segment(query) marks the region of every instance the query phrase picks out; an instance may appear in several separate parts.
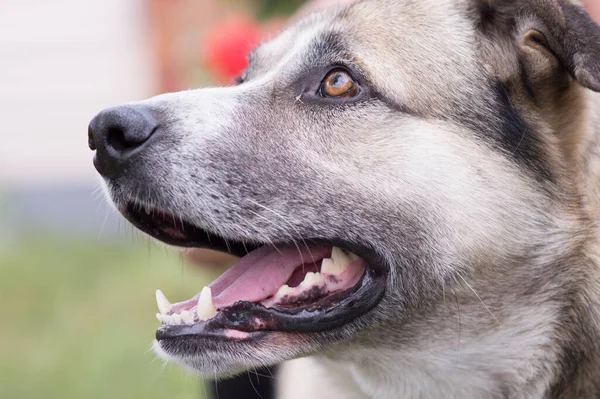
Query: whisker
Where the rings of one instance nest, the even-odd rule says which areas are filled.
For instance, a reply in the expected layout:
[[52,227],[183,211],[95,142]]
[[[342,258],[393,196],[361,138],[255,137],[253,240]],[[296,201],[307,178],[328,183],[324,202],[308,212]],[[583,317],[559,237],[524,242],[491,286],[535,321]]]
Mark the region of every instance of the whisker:
[[268,370],[270,375],[263,374],[258,372],[255,370],[254,369],[254,374],[256,374],[256,375],[264,378],[275,379],[275,378],[271,372],[270,373],[270,369],[266,369]]
[[444,311],[445,315],[444,320],[444,324],[446,323],[448,314],[448,310],[446,304],[446,295],[445,286],[445,282],[442,278],[442,285],[443,303]]
[[[253,200],[249,199],[252,203],[272,213],[281,219],[294,230],[297,235],[299,236],[307,250],[312,260],[314,265],[316,266],[316,264],[313,256],[308,245],[302,236],[293,224],[291,223],[284,217],[272,209]],[[303,263],[304,264],[303,258],[300,250],[296,244],[296,240],[288,233],[288,235],[292,240],[298,249]]]
[[217,399],[220,399],[218,390],[217,377],[217,373],[216,368],[214,372],[215,377],[213,381],[214,381],[215,389],[215,393],[217,397]]
[[487,311],[492,317],[499,325],[501,324],[499,320],[495,317],[489,308],[483,301],[480,297],[468,282],[458,273],[459,274],[457,274],[466,285],[474,294],[483,305]]
[[461,322],[461,316],[458,298],[456,294],[456,292],[454,292],[455,299],[457,308],[458,318],[458,340],[457,347],[456,352],[457,350],[456,359],[456,365],[458,365],[460,352],[461,332],[461,327],[462,329]]
[[96,198],[93,200],[98,201],[98,204],[95,210],[95,214],[97,214],[99,210],[102,206],[104,203],[105,202],[99,199],[101,198]]
[[209,397],[206,389],[206,381],[202,381],[202,386],[204,393],[204,398],[208,398]]
[[92,191],[91,196],[96,200],[100,199],[102,196],[103,192],[103,188],[101,184],[98,184],[94,190]]
[[106,223],[108,218],[110,215],[112,211],[112,209],[108,208],[110,209],[107,209],[105,217],[102,224],[98,235],[98,239],[101,239],[102,234]]
[[178,214],[177,216],[179,219],[181,225],[182,231],[183,232],[185,232],[184,221],[182,215]]
[[151,258],[151,241],[149,238],[147,241],[147,250],[148,262],[148,266],[151,270],[152,267]]
[[225,243],[228,251],[229,253],[233,252],[231,250],[230,244],[228,240],[224,238]]
[[[143,353],[146,354],[154,351],[153,350],[154,345],[152,344],[151,343]],[[160,357],[156,354],[155,353],[153,362],[154,361]]]
[[161,373],[165,371],[164,370],[166,369],[168,363],[167,361],[163,361],[163,364],[160,371]]
[[[259,392],[254,385],[249,371],[247,374],[251,385],[253,389],[257,395],[258,396],[262,399],[262,395]],[[258,382],[258,379],[257,380]]]
[[[278,225],[274,222],[254,211],[250,210],[253,214],[271,224],[282,230],[285,235],[286,235],[295,243],[294,239],[291,236],[288,232],[279,225]],[[276,247],[271,239],[267,237],[264,237],[265,240],[269,241],[270,245],[274,247],[281,255],[283,253]],[[248,220],[244,219],[246,222],[250,224]],[[298,246],[296,244],[296,248],[300,251]]]

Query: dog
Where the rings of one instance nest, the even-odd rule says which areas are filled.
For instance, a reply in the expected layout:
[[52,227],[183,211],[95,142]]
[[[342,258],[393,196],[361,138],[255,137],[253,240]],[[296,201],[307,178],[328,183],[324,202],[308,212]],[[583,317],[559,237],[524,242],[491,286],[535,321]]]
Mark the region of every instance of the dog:
[[159,327],[154,346],[160,356],[208,377],[234,375],[253,368],[288,361],[281,373],[280,397],[327,398],[600,398],[600,267],[598,229],[600,206],[600,99],[600,29],[578,3],[561,0],[364,0],[349,6],[307,16],[252,52],[248,69],[235,86],[173,93],[101,111],[89,125],[89,146],[95,152],[94,163],[116,208],[137,228],[163,243],[179,247],[207,247],[240,256],[240,260],[191,300],[173,304],[157,291]]

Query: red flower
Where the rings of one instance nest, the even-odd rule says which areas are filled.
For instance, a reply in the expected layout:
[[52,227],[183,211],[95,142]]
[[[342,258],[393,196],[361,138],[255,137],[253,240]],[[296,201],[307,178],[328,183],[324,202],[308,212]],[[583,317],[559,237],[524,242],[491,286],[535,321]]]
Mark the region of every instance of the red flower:
[[252,49],[260,43],[263,36],[259,24],[250,18],[245,16],[237,16],[224,21],[208,34],[205,41],[205,57],[208,66],[215,74],[217,78],[225,82],[231,82],[242,74],[248,65],[247,58]]

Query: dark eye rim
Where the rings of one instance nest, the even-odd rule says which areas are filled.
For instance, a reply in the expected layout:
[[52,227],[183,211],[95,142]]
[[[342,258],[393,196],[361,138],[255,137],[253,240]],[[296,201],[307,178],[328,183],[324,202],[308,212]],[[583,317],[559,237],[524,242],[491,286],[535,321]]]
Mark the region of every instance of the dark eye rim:
[[[318,104],[319,105],[340,105],[360,102],[368,98],[371,92],[370,87],[360,72],[356,72],[353,68],[340,64],[335,64],[327,68],[316,88],[313,86],[312,90],[308,88],[302,95],[302,100]],[[330,74],[337,71],[342,71],[348,74],[358,88],[358,94],[350,98],[342,97],[336,97],[324,96],[322,91],[325,81]]]
[[234,79],[234,84],[236,85],[240,85],[244,83],[248,80],[248,69],[246,69],[241,75],[235,78]]

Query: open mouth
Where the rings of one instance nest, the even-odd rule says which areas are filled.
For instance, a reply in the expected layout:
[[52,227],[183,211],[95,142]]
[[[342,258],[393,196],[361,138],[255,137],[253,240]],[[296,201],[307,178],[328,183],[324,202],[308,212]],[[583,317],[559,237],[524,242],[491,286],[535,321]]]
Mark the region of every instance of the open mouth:
[[161,292],[157,290],[158,319],[162,324],[156,335],[157,340],[189,336],[206,336],[227,339],[243,340],[268,331],[295,332],[316,332],[330,330],[344,325],[369,311],[379,302],[385,290],[386,272],[372,252],[360,246],[347,244],[336,240],[304,240],[300,243],[288,243],[260,244],[227,240],[217,235],[197,227],[174,215],[160,210],[130,203],[123,212],[124,216],[139,229],[168,244],[184,247],[208,248],[230,253],[242,257],[223,274],[191,299],[183,302],[171,304]]

